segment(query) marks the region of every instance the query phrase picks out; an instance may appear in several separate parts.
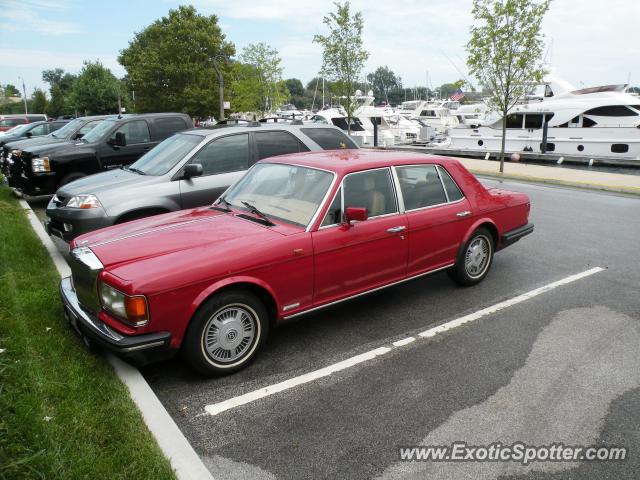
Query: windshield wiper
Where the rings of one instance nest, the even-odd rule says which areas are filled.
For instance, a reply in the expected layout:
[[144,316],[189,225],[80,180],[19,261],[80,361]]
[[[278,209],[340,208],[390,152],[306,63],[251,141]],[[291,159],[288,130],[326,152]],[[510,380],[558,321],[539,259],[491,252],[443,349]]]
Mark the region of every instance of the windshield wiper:
[[135,173],[137,173],[141,175],[146,175],[146,173],[139,169],[128,166],[123,166],[125,167],[121,167],[125,170],[131,171]]
[[[217,208],[226,212],[230,212],[232,211],[229,207],[233,206],[228,202],[224,196],[220,196],[218,200],[214,205]],[[225,205],[221,207],[219,205]]]
[[248,202],[246,201],[241,201],[241,203],[247,207],[250,212],[255,214],[262,218],[267,224],[271,226],[275,225],[267,216],[256,207]]

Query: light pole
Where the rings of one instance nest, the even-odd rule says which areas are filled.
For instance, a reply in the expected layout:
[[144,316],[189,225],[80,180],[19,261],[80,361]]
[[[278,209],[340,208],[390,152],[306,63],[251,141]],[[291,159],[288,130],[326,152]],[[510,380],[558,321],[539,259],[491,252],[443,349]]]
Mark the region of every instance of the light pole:
[[223,76],[218,64],[217,59],[220,58],[224,58],[221,54],[213,58],[213,65],[218,77],[219,89],[219,121],[224,120],[224,83]]
[[23,77],[19,76],[18,78],[22,81],[23,91],[23,98],[25,111],[25,115],[28,115],[27,103],[26,94],[26,90],[24,81]]

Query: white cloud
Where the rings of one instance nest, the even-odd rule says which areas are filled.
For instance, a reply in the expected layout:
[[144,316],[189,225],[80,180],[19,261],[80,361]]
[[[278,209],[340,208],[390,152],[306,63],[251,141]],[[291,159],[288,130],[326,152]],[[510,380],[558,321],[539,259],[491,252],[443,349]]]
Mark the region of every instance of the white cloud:
[[62,11],[66,9],[67,5],[65,1],[43,0],[7,0],[3,8],[2,19],[3,23],[0,25],[0,29],[14,31],[35,31],[41,34],[54,35],[61,35],[82,33],[84,30],[83,26],[72,22],[47,19],[42,17],[41,12]]

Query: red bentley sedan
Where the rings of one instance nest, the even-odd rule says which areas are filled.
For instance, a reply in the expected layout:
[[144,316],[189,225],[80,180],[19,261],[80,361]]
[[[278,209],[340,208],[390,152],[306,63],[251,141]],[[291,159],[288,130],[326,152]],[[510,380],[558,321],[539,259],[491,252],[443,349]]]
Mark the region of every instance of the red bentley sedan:
[[534,231],[529,221],[530,201],[526,194],[486,188],[455,159],[405,153],[349,150],[286,155],[258,162],[212,206],[165,214],[111,227],[81,236],[71,243],[71,276],[61,281],[60,290],[68,321],[88,343],[96,343],[123,356],[144,363],[181,351],[192,367],[205,375],[226,374],[248,365],[264,343],[269,330],[281,320],[297,316],[430,273],[445,270],[460,285],[475,285],[488,274],[494,253]]

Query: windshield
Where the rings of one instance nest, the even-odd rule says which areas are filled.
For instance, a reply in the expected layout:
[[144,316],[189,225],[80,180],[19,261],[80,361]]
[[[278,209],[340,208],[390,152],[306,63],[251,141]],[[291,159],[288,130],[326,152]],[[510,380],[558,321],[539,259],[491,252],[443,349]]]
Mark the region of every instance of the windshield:
[[34,126],[31,124],[23,124],[15,127],[14,127],[6,132],[7,134],[16,135],[20,135],[30,130]]
[[135,162],[129,168],[138,170],[147,175],[163,175],[170,171],[177,163],[184,159],[187,154],[197,145],[202,141],[203,137],[199,135],[176,134],[166,139]]
[[90,143],[98,141],[110,130],[112,129],[115,123],[113,120],[105,120],[99,124],[84,136],[82,139]]
[[50,135],[56,138],[65,138],[71,136],[77,129],[81,127],[84,122],[84,120],[79,119],[75,119],[65,125]]
[[250,170],[240,181],[230,188],[224,197],[227,203],[237,208],[247,209],[242,202],[248,202],[271,219],[279,219],[305,227],[309,224],[331,185],[333,178],[333,174],[329,172],[306,167],[282,164],[259,163]]

